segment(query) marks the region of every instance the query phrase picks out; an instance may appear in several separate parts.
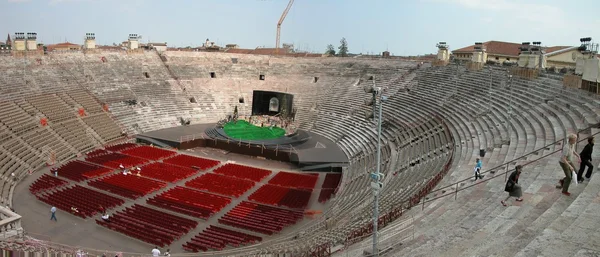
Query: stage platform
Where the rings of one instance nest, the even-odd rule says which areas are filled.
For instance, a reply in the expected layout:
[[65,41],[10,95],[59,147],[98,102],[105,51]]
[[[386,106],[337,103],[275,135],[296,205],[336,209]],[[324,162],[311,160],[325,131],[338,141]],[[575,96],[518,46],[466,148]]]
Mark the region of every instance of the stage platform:
[[348,159],[340,147],[330,140],[318,134],[308,131],[300,130],[293,136],[270,140],[244,141],[228,138],[217,130],[215,123],[209,124],[196,124],[163,129],[136,135],[136,138],[140,141],[182,149],[188,149],[198,147],[211,147],[248,155],[260,156],[265,158],[291,162],[297,165],[301,168],[310,170],[310,166],[315,169],[335,167],[343,167],[348,165]]

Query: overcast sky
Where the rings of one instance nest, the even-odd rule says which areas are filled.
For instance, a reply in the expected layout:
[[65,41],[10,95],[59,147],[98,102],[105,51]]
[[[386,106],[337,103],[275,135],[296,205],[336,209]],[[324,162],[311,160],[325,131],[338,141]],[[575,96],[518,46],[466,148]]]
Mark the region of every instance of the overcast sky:
[[[435,44],[439,41],[446,41],[452,50],[463,47],[478,41],[496,40],[513,42],[540,41],[545,45],[578,45],[580,37],[592,37],[600,43],[600,0],[431,0],[296,0],[282,26],[281,43],[293,43],[298,49],[316,52],[324,52],[328,44],[339,45],[340,38],[346,37],[351,53],[378,53],[387,49],[395,55],[414,55],[436,52]],[[47,44],[67,41],[82,44],[86,32],[96,32],[97,44],[110,44],[124,41],[130,33],[142,34],[144,42],[166,42],[171,46],[198,46],[207,38],[221,45],[235,43],[244,48],[271,47],[275,45],[276,25],[289,0],[57,0],[0,0],[0,16],[3,20],[0,26],[0,41],[5,41],[7,33],[12,35],[16,32],[37,32],[40,41]]]

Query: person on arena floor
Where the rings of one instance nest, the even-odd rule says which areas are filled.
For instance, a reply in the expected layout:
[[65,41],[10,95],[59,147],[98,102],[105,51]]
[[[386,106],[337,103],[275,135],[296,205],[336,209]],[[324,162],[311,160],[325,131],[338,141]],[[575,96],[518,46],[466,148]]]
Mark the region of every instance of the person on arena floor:
[[522,171],[522,167],[523,166],[519,165],[515,167],[515,171],[512,172],[507,181],[505,187],[505,191],[510,193],[509,194],[509,195],[505,200],[501,201],[501,202],[503,206],[507,206],[506,200],[507,202],[510,197],[516,197],[516,201],[523,201],[522,196],[522,187],[518,183],[519,177]]
[[479,179],[483,179],[484,177],[484,175],[481,175],[480,172],[482,168],[482,162],[479,157],[478,159],[477,157],[476,161],[476,165],[474,169],[475,181],[479,178]]
[[595,138],[593,137],[589,137],[587,141],[588,141],[588,143],[584,148],[580,154],[581,161],[580,166],[580,168],[577,176],[580,183],[584,182],[583,174],[584,176],[583,171],[584,173],[586,166],[588,169],[585,175],[585,178],[590,179],[593,169],[593,164],[591,163],[592,159],[591,156],[593,151],[593,147],[595,142]]
[[57,219],[55,215],[57,208],[53,206],[51,209],[51,220],[57,221]]
[[152,251],[153,257],[161,256],[160,255],[161,253],[159,249],[158,250],[158,246],[156,246]]
[[575,170],[574,164],[574,157],[580,159],[579,155],[575,152],[575,144],[577,141],[577,135],[573,134],[569,134],[567,138],[567,142],[563,146],[561,157],[559,163],[565,175],[563,179],[559,180],[559,184],[556,188],[562,188],[562,194],[567,195],[565,196],[570,196],[570,193],[568,191],[570,185],[572,181],[572,177]]

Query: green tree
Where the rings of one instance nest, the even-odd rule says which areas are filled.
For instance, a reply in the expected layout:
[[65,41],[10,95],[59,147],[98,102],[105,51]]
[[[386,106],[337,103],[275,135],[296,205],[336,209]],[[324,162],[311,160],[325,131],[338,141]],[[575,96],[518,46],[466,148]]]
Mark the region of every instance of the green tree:
[[327,49],[325,53],[326,54],[333,56],[337,53],[336,52],[334,46],[331,44],[330,43],[327,47]]
[[338,48],[338,55],[342,57],[347,57],[348,55],[348,47],[347,42],[345,38],[342,38],[340,41],[340,46]]

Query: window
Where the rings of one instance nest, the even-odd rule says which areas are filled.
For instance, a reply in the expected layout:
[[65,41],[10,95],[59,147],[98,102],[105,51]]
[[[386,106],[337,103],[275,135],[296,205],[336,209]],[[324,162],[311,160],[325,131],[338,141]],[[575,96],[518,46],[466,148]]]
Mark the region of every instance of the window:
[[259,80],[265,80],[265,75],[261,74],[260,76],[259,74]]
[[318,81],[319,77],[314,77],[313,79],[313,83],[316,83]]
[[216,73],[214,72],[210,72],[210,77],[212,78],[216,78]]
[[499,57],[495,57],[495,60],[499,60]]
[[196,99],[194,98],[196,97],[192,97],[190,98],[189,99],[190,103],[197,103]]
[[368,80],[374,80],[374,77],[373,76],[369,76]]
[[510,58],[506,58],[506,61],[510,61]]
[[150,78],[150,76],[148,72],[143,72],[143,73],[146,78]]
[[245,103],[244,102],[244,98],[243,97],[239,97],[238,102],[241,104]]
[[238,62],[238,58],[231,58],[231,60],[233,64],[237,64]]

